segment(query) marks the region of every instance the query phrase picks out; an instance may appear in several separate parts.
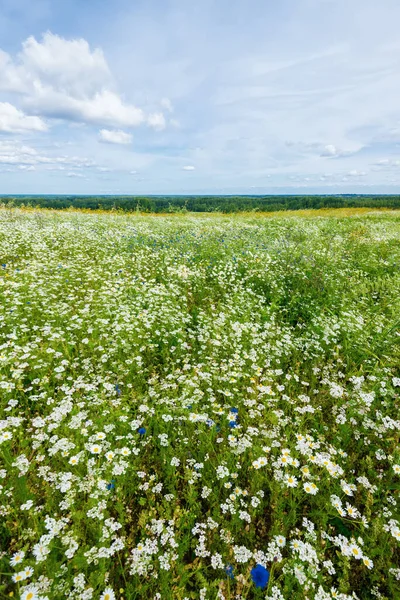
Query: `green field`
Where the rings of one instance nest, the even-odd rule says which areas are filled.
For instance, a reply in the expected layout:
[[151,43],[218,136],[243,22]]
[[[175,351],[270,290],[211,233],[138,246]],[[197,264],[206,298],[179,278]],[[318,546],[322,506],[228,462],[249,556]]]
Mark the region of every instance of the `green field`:
[[399,449],[400,331],[400,212],[347,216],[192,216],[130,216],[1,209],[0,218],[0,598],[100,600],[223,600],[400,599],[400,453]]

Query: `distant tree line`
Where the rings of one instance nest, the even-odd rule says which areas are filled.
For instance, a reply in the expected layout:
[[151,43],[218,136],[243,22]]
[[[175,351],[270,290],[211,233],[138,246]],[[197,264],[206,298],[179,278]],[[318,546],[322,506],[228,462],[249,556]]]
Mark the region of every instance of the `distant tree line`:
[[66,209],[70,208],[94,210],[98,209],[111,211],[161,213],[204,212],[212,212],[233,213],[251,211],[276,211],[310,209],[363,207],[378,208],[400,208],[400,196],[392,195],[349,195],[323,195],[283,196],[248,196],[244,195],[232,196],[86,196],[6,196],[0,197],[0,203],[12,206],[24,206],[57,209]]

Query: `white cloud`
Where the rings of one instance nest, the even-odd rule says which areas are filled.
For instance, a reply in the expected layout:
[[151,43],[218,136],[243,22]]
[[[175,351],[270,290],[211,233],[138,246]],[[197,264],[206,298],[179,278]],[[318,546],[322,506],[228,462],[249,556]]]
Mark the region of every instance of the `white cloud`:
[[70,169],[80,169],[96,167],[96,163],[92,160],[84,157],[64,155],[62,156],[49,156],[39,153],[35,148],[26,145],[18,141],[4,141],[0,140],[0,164],[35,166],[37,167],[42,166],[47,170],[64,170],[64,164]]
[[362,177],[367,175],[367,173],[363,171],[352,170],[348,172],[347,175],[351,177]]
[[20,165],[19,164],[18,169],[26,171],[34,171],[36,170],[34,166],[32,165]]
[[346,143],[346,149],[342,149],[332,144],[322,146],[320,154],[321,157],[336,158],[342,158],[350,156],[355,154],[360,151],[363,147],[363,143],[353,142],[350,141]]
[[161,130],[165,128],[166,124],[164,115],[161,113],[153,113],[155,114],[150,114],[147,119],[148,124],[152,127],[157,130]]
[[36,164],[38,160],[37,152],[33,148],[24,145],[18,142],[19,143],[8,142],[10,141],[4,142],[0,141],[0,164],[11,164],[9,165],[17,164]]
[[60,92],[46,88],[41,88],[37,87],[35,96],[28,98],[25,103],[30,108],[50,117],[71,120],[81,121],[100,125],[134,127],[139,125],[144,122],[145,118],[142,110],[130,105],[123,104],[118,95],[113,92],[105,90],[100,92],[89,98],[76,98],[71,96],[67,96]]
[[0,102],[0,131],[10,133],[24,133],[30,131],[47,131],[47,124],[40,118],[36,116],[28,116],[11,104],[7,102]]
[[1,75],[0,80],[0,90],[10,92],[20,92],[24,91],[24,85],[21,78],[19,71],[8,54],[0,49],[0,71]]
[[48,32],[38,42],[32,35],[22,44],[23,48],[14,61],[6,52],[0,51],[0,68],[1,72],[0,89],[10,92],[19,92],[22,96],[23,106],[36,114],[50,117],[114,127],[135,127],[146,123],[158,131],[166,126],[164,115],[160,113],[146,115],[143,110],[123,100],[115,90],[111,73],[102,51],[96,47],[93,51],[85,39],[76,39],[68,40]]
[[121,144],[123,145],[132,143],[132,135],[121,130],[112,130],[102,129],[99,133],[99,141],[107,143],[117,144]]
[[169,98],[163,98],[161,101],[161,106],[167,110],[169,112],[173,112],[173,106]]
[[43,35],[42,42],[38,42],[32,35],[23,44],[23,49],[18,58],[29,78],[35,81],[40,81],[41,85],[57,89],[68,95],[75,97],[89,96],[93,95],[106,84],[111,82],[111,76],[109,68],[101,50],[97,48],[92,51],[87,41],[83,39],[76,39],[68,40],[48,32]]
[[322,157],[333,157],[338,155],[339,153],[338,149],[333,145],[331,144],[329,144],[325,146],[322,151],[321,154]]
[[385,168],[400,167],[400,160],[396,159],[381,159],[373,163],[376,169],[377,168]]
[[184,166],[183,169],[183,170],[188,171],[194,171],[195,169],[195,167],[191,165],[186,165],[188,166]]

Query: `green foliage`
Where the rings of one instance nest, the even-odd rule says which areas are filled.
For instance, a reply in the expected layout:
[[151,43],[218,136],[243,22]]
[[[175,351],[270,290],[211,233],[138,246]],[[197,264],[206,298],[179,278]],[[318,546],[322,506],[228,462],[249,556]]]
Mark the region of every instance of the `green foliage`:
[[136,211],[154,213],[217,212],[226,213],[251,212],[266,211],[271,212],[289,210],[333,208],[357,208],[361,207],[376,208],[400,208],[400,196],[392,195],[353,195],[316,195],[294,196],[275,195],[271,196],[219,196],[215,195],[203,196],[72,196],[65,195],[45,196],[19,196],[15,197],[7,196],[0,197],[0,203],[16,206],[29,206],[41,208],[62,209],[72,208],[81,209],[132,212]]

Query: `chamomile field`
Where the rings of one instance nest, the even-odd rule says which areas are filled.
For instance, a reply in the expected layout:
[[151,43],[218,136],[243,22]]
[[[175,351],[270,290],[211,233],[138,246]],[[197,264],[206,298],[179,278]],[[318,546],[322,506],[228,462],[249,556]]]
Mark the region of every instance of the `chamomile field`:
[[0,597],[27,600],[243,600],[400,599],[400,453],[399,449],[400,341],[400,212],[334,213],[264,216],[130,216],[2,209],[0,215]]

